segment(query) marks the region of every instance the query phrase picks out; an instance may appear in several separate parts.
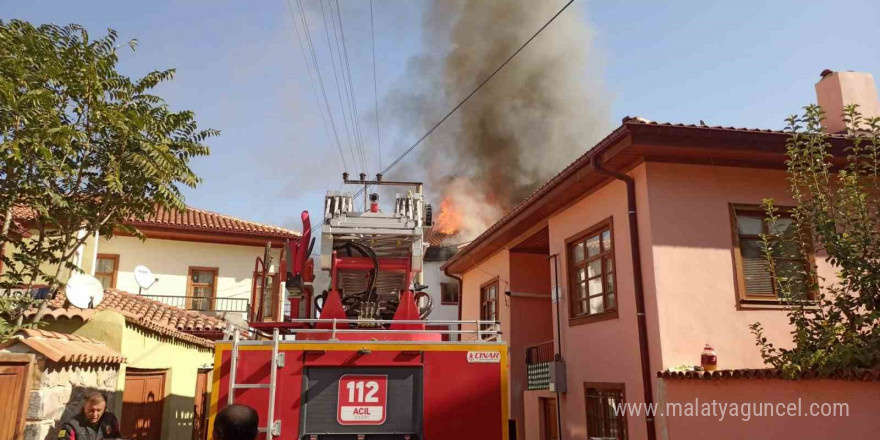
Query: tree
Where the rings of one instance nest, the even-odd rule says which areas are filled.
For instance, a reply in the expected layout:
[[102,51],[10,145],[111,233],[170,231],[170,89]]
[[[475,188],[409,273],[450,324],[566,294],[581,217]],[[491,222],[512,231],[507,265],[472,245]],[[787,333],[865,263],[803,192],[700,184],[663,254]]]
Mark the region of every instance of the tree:
[[[173,79],[174,69],[151,72],[137,81],[118,73],[117,33],[111,29],[101,39],[91,40],[83,26],[32,25],[21,20],[0,21],[0,215],[2,222],[0,245],[3,267],[0,289],[7,297],[0,305],[16,325],[6,325],[7,333],[22,324],[21,308],[29,306],[27,295],[10,295],[10,289],[23,286],[27,292],[36,282],[49,287],[50,297],[62,287],[64,274],[79,270],[71,260],[77,250],[95,231],[106,238],[121,230],[142,238],[138,231],[122,222],[126,220],[143,218],[158,207],[181,210],[185,207],[179,185],[194,187],[201,181],[188,165],[192,158],[210,154],[205,140],[220,133],[212,129],[199,129],[191,111],[172,112],[161,98],[149,92],[161,82]],[[45,309],[44,303],[33,322],[39,321]],[[133,39],[127,45],[134,51],[137,42]],[[22,302],[9,299],[19,297]]]
[[[845,155],[835,151],[821,125],[824,113],[820,106],[805,106],[805,114],[788,118],[787,166],[789,187],[796,205],[791,212],[794,225],[792,234],[783,234],[779,225],[779,210],[771,199],[765,200],[770,233],[764,236],[764,250],[769,269],[776,272],[777,286],[789,305],[788,316],[791,324],[794,348],[777,348],[765,337],[760,323],[753,324],[752,329],[765,362],[786,372],[790,378],[806,372],[823,375],[854,368],[880,368],[880,184],[880,118],[863,118],[856,106],[848,106],[844,113],[847,126]],[[776,258],[793,246],[803,258],[803,270],[780,273]],[[836,270],[835,280],[819,277],[815,265],[806,256],[814,252],[827,254],[827,260]]]

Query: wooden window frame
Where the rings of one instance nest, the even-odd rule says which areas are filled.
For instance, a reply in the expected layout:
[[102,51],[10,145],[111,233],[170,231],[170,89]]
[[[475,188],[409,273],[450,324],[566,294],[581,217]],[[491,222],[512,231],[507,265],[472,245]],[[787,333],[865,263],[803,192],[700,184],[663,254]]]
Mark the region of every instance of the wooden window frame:
[[[460,298],[458,290],[458,286],[456,286],[451,282],[441,282],[440,294],[441,300],[441,305],[460,305]],[[455,290],[455,295],[457,299],[456,301],[447,301],[444,297],[443,292],[444,294],[444,286],[448,286]]]
[[[737,220],[737,212],[746,213],[763,213],[766,217],[766,212],[760,205],[750,204],[731,204],[729,206],[729,216],[731,224],[732,250],[733,258],[736,298],[739,309],[756,308],[784,309],[788,302],[780,298],[775,279],[775,274],[771,274],[771,281],[774,294],[772,298],[767,295],[749,295],[746,290],[742,255],[740,243],[740,237]],[[811,250],[807,256],[808,264],[815,268],[815,251]],[[788,215],[792,208],[787,206],[776,206],[779,214]],[[817,292],[811,292],[811,299],[815,300]],[[767,229],[766,221],[762,228]]]
[[215,267],[210,267],[190,266],[188,269],[186,299],[186,306],[187,310],[192,310],[193,289],[192,274],[195,271],[213,272],[214,276],[213,278],[212,291],[208,311],[213,311],[215,307],[215,303],[217,295],[217,288],[219,273],[219,268]]
[[120,254],[108,254],[98,253],[96,257],[95,264],[95,274],[96,276],[100,274],[105,275],[108,273],[104,272],[97,272],[97,260],[102,259],[110,259],[114,260],[114,269],[111,276],[111,284],[109,288],[116,289],[117,276],[119,269]]
[[[617,275],[619,268],[616,259],[616,253],[615,249],[616,243],[614,230],[613,217],[609,217],[565,240],[565,250],[566,256],[565,260],[567,273],[569,326],[579,325],[613,319],[619,318],[620,296]],[[575,314],[576,306],[576,265],[586,267],[587,262],[600,258],[603,284],[603,301],[604,311],[596,314]],[[609,253],[601,253],[592,259],[586,255],[586,248],[584,259],[581,263],[574,264],[573,245],[607,228],[611,235],[611,249]],[[610,257],[614,267],[611,274],[611,278],[614,285],[615,307],[607,308],[607,293],[605,288],[604,279],[606,274],[605,259]]]
[[[589,422],[590,418],[591,400],[589,397],[589,390],[594,389],[600,391],[620,392],[620,403],[624,404],[627,402],[626,397],[626,388],[624,383],[594,382],[584,382],[585,415],[586,419],[587,437],[595,436],[600,437],[610,435],[606,432],[591,432],[591,427]],[[627,418],[625,411],[624,413],[615,417],[619,418],[618,427],[618,431],[623,435],[618,437],[622,440],[628,439]],[[603,430],[607,428],[603,426]]]
[[[480,315],[480,320],[489,320],[489,317],[484,317],[483,312],[485,308],[484,293],[488,288],[494,286],[495,288],[495,321],[500,322],[500,281],[498,277],[496,277],[480,285],[480,301],[479,305]],[[484,329],[491,329],[491,327],[487,327]]]

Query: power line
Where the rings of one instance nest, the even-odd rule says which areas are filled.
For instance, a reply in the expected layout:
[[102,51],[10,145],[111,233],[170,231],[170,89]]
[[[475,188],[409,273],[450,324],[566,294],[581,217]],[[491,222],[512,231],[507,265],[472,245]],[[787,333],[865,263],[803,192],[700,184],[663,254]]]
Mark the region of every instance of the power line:
[[371,35],[372,57],[374,88],[376,123],[377,143],[379,166],[380,170],[382,167],[382,158],[381,137],[379,119],[377,83],[376,70],[375,47],[374,25],[373,12],[373,0],[370,0],[370,13]]
[[307,20],[301,0],[297,0],[297,2],[304,28],[313,61],[319,81],[321,91],[324,99],[324,103],[328,113],[335,138],[341,150],[341,143],[339,140],[338,134],[332,112],[329,105],[329,101],[327,98],[326,91],[317,59]]
[[[326,13],[323,0],[319,0],[322,12],[322,16],[324,24],[325,34],[327,40],[328,48],[330,52],[331,63],[336,84],[338,96],[342,113],[344,126],[349,144],[349,150],[352,156],[353,164],[359,163],[360,155],[355,156],[355,151],[358,150],[357,139],[353,140],[347,117],[345,111],[345,104],[343,103],[342,92],[343,89],[340,85],[338,80],[339,72],[336,67],[336,60],[333,54],[332,46],[330,41],[329,26],[327,22]],[[334,24],[334,39],[337,45],[337,53],[339,53],[338,46],[338,39],[335,30],[335,21]],[[340,56],[340,69],[342,67],[341,54]],[[343,83],[345,83],[344,70],[343,72]],[[348,101],[347,89],[346,87],[346,100]],[[332,20],[332,8],[331,10],[331,22]]]
[[[344,26],[342,22],[342,15],[338,0],[336,0],[337,12],[337,17],[339,21],[340,31],[345,58],[345,66],[348,73],[350,93],[355,120],[356,133],[360,140],[361,153],[363,157],[364,165],[364,171],[366,171],[368,166],[367,158],[364,146],[362,132],[360,128],[360,117],[357,105],[356,96],[354,92],[353,81],[353,77],[351,71],[349,58],[347,52],[347,47],[344,32]],[[332,17],[332,6],[331,8],[331,19]]]
[[[498,67],[440,120],[436,123],[420,138],[392,162],[382,170],[381,174],[385,174],[417,147],[465,103],[473,96],[531,42],[535,38],[545,29],[564,11],[572,4],[574,0],[570,0],[548,21],[527,40]],[[355,194],[355,197],[363,192],[363,188]]]
[[[321,117],[323,126],[328,137],[328,140],[332,141],[333,137],[331,134],[327,118],[320,106],[320,99],[318,95],[311,69],[299,29],[290,0],[287,0],[288,9],[293,23],[295,27],[295,31],[304,61],[306,66],[310,84],[312,88],[318,111]],[[347,169],[347,163],[340,143],[337,136],[336,141],[341,160],[342,158],[343,169]]]
[[[340,69],[342,70],[343,84],[351,118],[351,122],[355,135],[357,150],[361,163],[361,172],[367,170],[367,162],[364,147],[363,139],[360,128],[360,118],[356,106],[356,100],[352,83],[353,82],[348,65],[347,50],[343,58],[343,52],[345,49],[344,32],[341,28],[343,23],[339,20],[339,33],[342,37],[337,34],[337,18],[342,13],[337,2],[337,17],[334,18],[332,0],[327,0],[330,10],[331,22],[333,23],[334,35],[337,47],[337,54],[339,58]],[[339,39],[343,40],[342,47],[340,47]]]

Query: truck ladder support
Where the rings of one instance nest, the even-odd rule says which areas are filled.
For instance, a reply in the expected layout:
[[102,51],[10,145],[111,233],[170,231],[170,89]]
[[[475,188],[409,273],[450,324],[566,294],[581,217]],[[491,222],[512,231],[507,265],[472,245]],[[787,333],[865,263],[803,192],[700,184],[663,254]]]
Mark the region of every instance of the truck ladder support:
[[267,426],[259,428],[259,432],[266,432],[266,440],[270,440],[281,435],[281,422],[274,419],[277,379],[277,375],[278,369],[284,366],[284,355],[279,352],[279,348],[281,336],[278,328],[273,329],[272,346],[272,353],[269,384],[254,384],[236,383],[240,341],[240,334],[238,329],[234,330],[230,368],[230,383],[227,402],[228,406],[234,404],[234,395],[236,390],[243,389],[269,389],[269,398],[267,416]]

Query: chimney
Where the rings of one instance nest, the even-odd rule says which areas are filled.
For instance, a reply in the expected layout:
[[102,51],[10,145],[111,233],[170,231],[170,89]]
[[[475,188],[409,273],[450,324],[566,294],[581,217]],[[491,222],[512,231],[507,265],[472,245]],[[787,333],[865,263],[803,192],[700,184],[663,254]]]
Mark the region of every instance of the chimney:
[[869,117],[880,116],[880,106],[873,76],[867,73],[849,71],[845,72],[836,72],[826,69],[821,74],[821,79],[815,86],[818,104],[825,112],[825,118],[823,124],[827,133],[839,133],[845,131],[846,127],[843,116],[843,110],[846,105],[858,104],[858,109],[863,117]]

